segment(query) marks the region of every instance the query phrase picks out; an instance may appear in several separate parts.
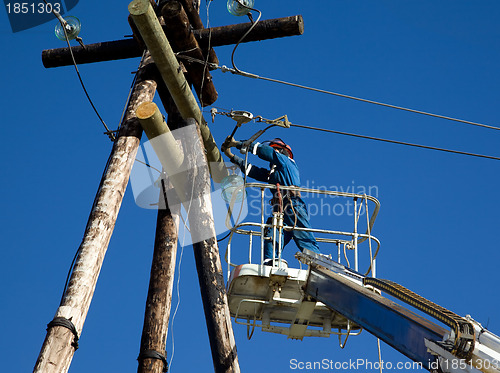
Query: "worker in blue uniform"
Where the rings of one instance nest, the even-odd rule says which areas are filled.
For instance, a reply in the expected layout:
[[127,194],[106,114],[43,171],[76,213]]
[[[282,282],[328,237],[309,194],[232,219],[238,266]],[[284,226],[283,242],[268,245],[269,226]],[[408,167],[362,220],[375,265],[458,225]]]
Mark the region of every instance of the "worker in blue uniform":
[[[292,148],[279,138],[263,143],[254,142],[242,149],[244,142],[236,141],[233,137],[229,136],[221,147],[222,151],[228,156],[231,162],[239,166],[243,173],[250,177],[259,181],[286,186],[300,186],[300,179],[298,165],[294,162]],[[290,227],[311,228],[307,208],[298,191],[282,191],[283,217],[284,225]],[[293,238],[299,250],[308,249],[316,253],[320,253],[317,242],[312,232],[295,230],[284,230],[283,247]],[[269,169],[258,167],[249,163],[245,165],[245,161],[231,152],[231,147],[235,147],[245,154],[247,150],[262,159],[269,162]],[[272,240],[265,240],[264,251],[264,264],[270,263],[273,257],[273,245]],[[278,211],[279,206],[276,194],[271,202],[273,206],[273,211]],[[265,237],[272,237],[272,232],[268,229]]]

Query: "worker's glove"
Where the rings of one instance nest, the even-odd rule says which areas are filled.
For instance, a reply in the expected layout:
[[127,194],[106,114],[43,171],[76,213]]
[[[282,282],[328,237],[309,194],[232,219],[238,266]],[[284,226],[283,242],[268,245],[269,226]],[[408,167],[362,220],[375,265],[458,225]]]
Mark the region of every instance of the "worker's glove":
[[230,148],[224,148],[223,151],[226,156],[231,159],[234,155],[231,151]]
[[225,140],[223,146],[224,148],[222,149],[236,147],[239,143],[239,141],[236,141],[233,136],[228,136]]
[[231,153],[230,148],[236,146],[237,143],[238,145],[238,142],[234,140],[235,139],[231,136],[228,136],[224,142],[221,147],[221,149],[224,153],[224,154],[230,158],[231,158],[234,156],[232,152]]

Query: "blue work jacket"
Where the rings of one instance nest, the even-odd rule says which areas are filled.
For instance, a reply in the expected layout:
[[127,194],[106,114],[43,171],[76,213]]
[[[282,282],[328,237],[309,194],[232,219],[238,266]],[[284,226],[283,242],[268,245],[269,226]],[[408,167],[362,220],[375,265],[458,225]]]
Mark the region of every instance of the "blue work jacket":
[[[247,163],[245,168],[245,160],[235,155],[230,159],[232,163],[238,165],[243,173],[256,180],[273,184],[278,184],[285,186],[300,186],[300,178],[298,166],[294,160],[285,155],[278,152],[268,145],[256,142],[251,144],[248,149],[251,153],[270,163],[269,169],[260,167]],[[241,143],[236,147],[241,149]]]

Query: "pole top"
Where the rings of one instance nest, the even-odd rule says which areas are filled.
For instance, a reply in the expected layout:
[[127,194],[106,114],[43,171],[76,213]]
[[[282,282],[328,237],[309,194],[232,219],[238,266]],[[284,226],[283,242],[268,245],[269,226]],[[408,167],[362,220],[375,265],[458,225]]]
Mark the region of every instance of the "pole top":
[[150,6],[150,4],[149,0],[133,0],[128,6],[129,13],[132,15],[140,15],[145,14]]
[[153,102],[144,102],[138,107],[136,111],[136,115],[138,119],[147,119],[153,116],[158,109],[157,105]]

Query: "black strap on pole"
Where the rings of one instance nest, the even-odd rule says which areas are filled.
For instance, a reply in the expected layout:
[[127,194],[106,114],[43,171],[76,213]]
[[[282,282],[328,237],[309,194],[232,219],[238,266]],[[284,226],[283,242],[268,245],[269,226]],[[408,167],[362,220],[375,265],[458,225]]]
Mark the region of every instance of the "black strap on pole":
[[166,356],[157,351],[149,349],[147,350],[141,351],[137,359],[139,361],[141,361],[145,359],[155,359],[160,360],[162,361],[164,366],[163,368],[163,372],[168,372],[168,364],[166,358]]
[[78,343],[79,337],[76,328],[72,322],[72,321],[64,317],[56,317],[48,324],[47,325],[47,331],[51,328],[55,326],[59,326],[64,327],[70,330],[74,336],[74,337],[73,341],[71,345],[75,348],[75,352],[79,347]]

